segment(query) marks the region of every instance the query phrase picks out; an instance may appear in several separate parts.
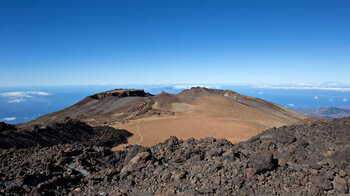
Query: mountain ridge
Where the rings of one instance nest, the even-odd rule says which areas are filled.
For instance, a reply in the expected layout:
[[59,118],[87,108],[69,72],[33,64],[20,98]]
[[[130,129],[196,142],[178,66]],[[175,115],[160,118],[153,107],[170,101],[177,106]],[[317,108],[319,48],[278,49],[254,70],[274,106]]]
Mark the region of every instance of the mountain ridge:
[[[141,89],[119,89],[98,93],[88,96],[79,102],[65,109],[49,114],[42,116],[35,120],[21,126],[31,126],[38,124],[46,124],[50,125],[67,117],[79,120],[93,126],[100,126],[104,125],[119,129],[125,129],[134,134],[129,140],[128,144],[136,144],[142,136],[142,145],[150,146],[165,140],[170,136],[174,135],[182,139],[193,137],[198,139],[204,136],[210,136],[218,138],[226,138],[233,142],[243,141],[260,132],[268,128],[281,126],[295,123],[306,118],[306,117],[274,103],[257,98],[246,96],[230,90],[209,89],[201,87],[193,87],[176,94],[163,93],[156,95],[150,94]],[[220,131],[213,131],[218,127],[220,127]]]
[[349,117],[350,115],[350,110],[349,106],[334,106],[327,108],[328,107],[312,108],[296,108],[292,109],[292,110],[301,114],[303,114],[313,118],[322,118],[330,120],[330,119],[339,118]]

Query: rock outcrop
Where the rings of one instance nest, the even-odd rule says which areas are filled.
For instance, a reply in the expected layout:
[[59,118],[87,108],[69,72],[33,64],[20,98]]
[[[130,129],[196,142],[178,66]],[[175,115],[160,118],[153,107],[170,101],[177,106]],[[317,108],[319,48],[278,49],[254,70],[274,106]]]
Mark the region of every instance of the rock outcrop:
[[113,90],[100,93],[95,94],[89,97],[93,98],[98,99],[100,100],[105,98],[109,96],[120,97],[118,98],[127,97],[146,97],[153,96],[152,94],[144,92],[144,90],[140,89],[117,89]]
[[7,124],[3,122],[0,122],[0,133],[4,131],[13,131],[17,130],[15,126],[10,124]]
[[33,147],[25,149],[15,149],[1,150],[0,155],[0,194],[21,194],[28,193],[32,194],[75,195],[340,195],[349,193],[350,177],[350,117],[326,122],[317,122],[309,124],[269,129],[245,142],[234,144],[224,139],[205,138],[199,140],[189,139],[185,141],[172,137],[165,142],[149,148],[138,146],[132,146],[122,151],[113,152],[108,148],[90,143],[61,144],[48,147]]
[[0,124],[1,128],[0,135],[0,149],[19,148],[27,148],[37,146],[51,146],[59,144],[74,143],[74,142],[87,143],[92,143],[96,145],[109,147],[113,147],[127,142],[128,137],[132,136],[132,134],[125,130],[117,130],[106,126],[92,127],[82,122],[68,118],[63,121],[55,123],[53,126],[37,125],[32,126],[34,127],[28,127],[25,129],[17,129],[15,126],[4,123]]

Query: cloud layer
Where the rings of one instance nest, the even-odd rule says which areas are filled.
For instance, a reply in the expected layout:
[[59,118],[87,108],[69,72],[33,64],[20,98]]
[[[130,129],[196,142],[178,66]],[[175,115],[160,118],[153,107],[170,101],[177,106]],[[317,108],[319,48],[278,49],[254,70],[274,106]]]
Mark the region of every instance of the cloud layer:
[[276,85],[260,85],[262,86],[258,86],[258,88],[275,89],[288,90],[322,90],[333,91],[337,91],[350,92],[350,87],[341,86],[337,87],[333,86],[311,86],[313,85],[308,86],[300,85],[290,86],[286,86],[280,85],[282,86]]
[[51,93],[39,91],[28,91],[24,92],[22,91],[19,91],[15,92],[6,92],[0,93],[0,97],[4,97],[9,99],[8,102],[11,103],[20,103],[24,101],[28,100],[28,98],[31,98],[36,95],[39,96],[45,96],[52,95]]
[[214,85],[216,86],[210,85],[203,85],[197,84],[199,85],[177,85],[173,86],[173,88],[178,90],[185,89],[189,89],[193,87],[198,87],[211,88],[218,89],[222,87],[220,86]]
[[16,117],[5,117],[7,118],[3,118],[2,120],[7,121],[12,121],[16,120]]
[[10,103],[19,103],[24,101],[27,99],[21,98],[14,98],[16,99],[11,99],[7,101]]

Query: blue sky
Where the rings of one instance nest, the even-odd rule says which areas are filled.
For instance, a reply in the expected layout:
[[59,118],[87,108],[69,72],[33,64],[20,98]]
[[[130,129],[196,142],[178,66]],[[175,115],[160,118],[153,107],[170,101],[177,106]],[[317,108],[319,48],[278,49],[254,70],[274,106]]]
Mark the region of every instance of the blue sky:
[[121,84],[209,83],[300,83],[333,82],[350,83],[350,1],[342,0],[229,0],[115,0],[111,1],[79,0],[0,0],[0,86],[62,85]]

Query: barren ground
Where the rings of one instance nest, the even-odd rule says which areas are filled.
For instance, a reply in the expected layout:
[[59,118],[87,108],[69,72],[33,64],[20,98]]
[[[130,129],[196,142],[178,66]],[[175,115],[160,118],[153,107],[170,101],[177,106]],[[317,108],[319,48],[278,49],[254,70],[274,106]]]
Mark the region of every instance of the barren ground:
[[[206,137],[225,138],[234,143],[244,141],[266,129],[272,127],[279,127],[289,123],[265,112],[232,101],[220,96],[207,96],[188,103],[180,103],[172,104],[170,108],[164,110],[175,112],[175,116],[153,116],[131,121],[127,123],[115,123],[109,125],[115,128],[125,129],[134,134],[128,141],[129,143],[118,147],[117,149],[122,149],[127,145],[131,145],[138,144],[149,147],[166,140],[171,136],[175,136],[181,139],[193,138],[198,139]],[[156,102],[154,108],[161,109]]]

